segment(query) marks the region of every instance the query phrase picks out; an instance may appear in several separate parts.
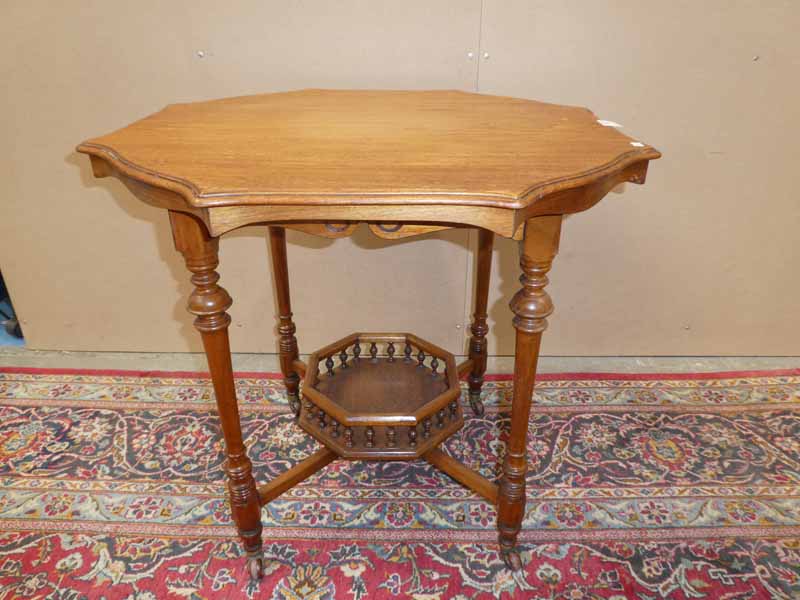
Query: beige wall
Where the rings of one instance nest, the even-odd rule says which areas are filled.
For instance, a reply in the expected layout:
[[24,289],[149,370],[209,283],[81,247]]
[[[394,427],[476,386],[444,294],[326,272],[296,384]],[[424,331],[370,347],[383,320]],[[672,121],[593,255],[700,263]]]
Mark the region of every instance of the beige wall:
[[[800,43],[796,34],[800,2],[587,2],[506,0],[317,2],[82,2],[6,2],[0,24],[0,73],[6,92],[0,99],[0,263],[18,309],[30,348],[179,351],[199,348],[183,305],[189,287],[184,269],[172,249],[165,214],[141,204],[116,182],[92,180],[86,159],[73,153],[74,145],[174,102],[303,87],[454,88],[586,105],[661,149],[665,158],[653,164],[645,188],[634,187],[567,221],[550,288],[557,307],[543,351],[552,354],[798,354],[800,280],[798,272],[800,216],[795,160],[800,129]],[[356,329],[410,329],[459,353],[463,347],[465,314],[469,312],[474,236],[460,230],[400,243],[383,242],[362,231],[352,238],[334,242],[291,233],[290,266],[301,349],[306,351]],[[273,303],[264,230],[253,228],[233,233],[222,242],[222,278],[234,298],[233,346],[237,351],[274,352]],[[510,354],[514,342],[505,298],[517,288],[516,252],[509,241],[499,241],[490,313],[496,324],[489,351]]]

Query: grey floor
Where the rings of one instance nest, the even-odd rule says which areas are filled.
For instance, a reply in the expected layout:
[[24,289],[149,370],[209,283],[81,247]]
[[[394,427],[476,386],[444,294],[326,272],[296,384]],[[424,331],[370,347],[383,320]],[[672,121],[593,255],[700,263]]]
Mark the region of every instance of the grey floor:
[[[571,372],[615,372],[626,373],[649,372],[692,372],[781,369],[800,368],[800,357],[563,357],[545,356],[540,359],[539,372],[546,373]],[[77,352],[59,351],[39,351],[13,347],[0,347],[0,366],[51,368],[154,370],[191,371],[206,371],[205,355],[192,353]],[[234,369],[238,371],[275,372],[280,370],[276,354],[233,354]],[[513,357],[490,357],[488,367],[489,373],[511,373],[513,369]]]

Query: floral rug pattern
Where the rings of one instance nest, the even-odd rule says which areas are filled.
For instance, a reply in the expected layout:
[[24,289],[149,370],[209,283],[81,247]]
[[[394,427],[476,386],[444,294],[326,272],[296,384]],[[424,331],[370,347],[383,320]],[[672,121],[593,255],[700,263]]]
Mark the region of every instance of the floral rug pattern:
[[[371,463],[337,461],[262,509],[267,575],[258,586],[248,582],[225,496],[221,439],[209,379],[186,373],[76,372],[0,369],[0,598],[211,598],[464,600],[478,598],[581,599],[800,598],[800,371],[702,375],[576,375],[540,377],[529,427],[528,503],[520,538],[525,569],[515,575],[504,568],[496,550],[495,509],[423,461]],[[293,424],[277,375],[242,374],[236,379],[245,436],[258,480],[276,476],[315,450],[317,444]],[[484,385],[485,416],[473,417],[467,406],[465,427],[445,443],[445,451],[491,478],[498,477],[509,424],[510,380],[498,375]]]

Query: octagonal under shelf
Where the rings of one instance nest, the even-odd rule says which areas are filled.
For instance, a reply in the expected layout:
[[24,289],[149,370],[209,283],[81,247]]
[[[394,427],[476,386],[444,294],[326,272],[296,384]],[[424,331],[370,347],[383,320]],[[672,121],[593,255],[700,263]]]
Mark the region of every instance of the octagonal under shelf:
[[302,392],[303,399],[299,422],[301,427],[323,444],[341,456],[347,458],[392,460],[417,458],[449,437],[464,424],[459,400],[460,392],[454,355],[411,334],[380,334],[358,333],[346,337],[310,355]]

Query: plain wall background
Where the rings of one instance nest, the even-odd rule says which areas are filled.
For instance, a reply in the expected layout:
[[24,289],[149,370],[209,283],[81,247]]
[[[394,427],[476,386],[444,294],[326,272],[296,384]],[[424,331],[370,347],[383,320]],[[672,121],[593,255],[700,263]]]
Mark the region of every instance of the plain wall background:
[[[800,336],[800,205],[795,164],[800,130],[800,2],[712,0],[702,2],[518,0],[282,2],[63,2],[4,2],[0,31],[0,72],[5,90],[0,102],[0,263],[31,349],[197,351],[201,347],[183,307],[189,291],[188,275],[171,243],[166,212],[143,205],[114,180],[93,180],[87,158],[74,153],[76,143],[152,113],[169,103],[307,87],[424,89],[453,88],[587,106],[660,149],[665,156],[652,164],[645,187],[635,186],[566,221],[549,289],[557,307],[543,345],[545,355],[797,355]],[[297,233],[288,235],[293,302],[302,353],[356,330],[410,330],[461,354],[471,311],[474,233],[457,230],[399,242],[379,241],[366,231],[334,242]],[[275,352],[274,308],[265,229],[248,228],[222,238],[220,273],[233,298],[232,349],[241,352]],[[518,286],[517,252],[513,242],[497,239],[490,305],[490,354],[511,354],[514,336],[507,301]]]

